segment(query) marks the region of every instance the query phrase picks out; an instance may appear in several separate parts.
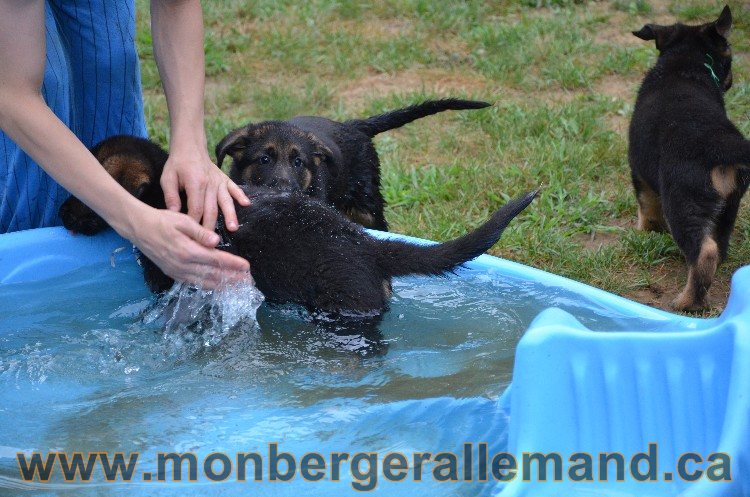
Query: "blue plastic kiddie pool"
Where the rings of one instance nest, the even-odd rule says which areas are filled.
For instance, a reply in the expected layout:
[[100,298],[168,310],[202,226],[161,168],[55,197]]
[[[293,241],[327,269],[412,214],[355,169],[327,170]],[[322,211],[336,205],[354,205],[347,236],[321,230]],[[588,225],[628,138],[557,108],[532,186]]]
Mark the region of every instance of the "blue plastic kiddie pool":
[[[553,496],[750,496],[750,266],[736,272],[726,312],[716,319],[694,319],[657,310],[565,278],[491,256],[483,256],[467,264],[456,278],[488,274],[487,285],[498,279],[538,285],[551,295],[560,292],[596,303],[623,323],[618,330],[588,329],[571,314],[557,307],[544,310],[532,321],[516,346],[511,385],[500,395],[439,396],[419,395],[376,406],[368,404],[367,395],[357,396],[363,385],[353,382],[347,404],[331,399],[309,399],[308,404],[281,408],[300,414],[324,401],[330,403],[312,419],[292,419],[268,428],[268,411],[259,405],[258,412],[201,420],[202,404],[183,403],[179,409],[193,411],[185,418],[204,423],[195,440],[217,439],[213,449],[234,450],[251,439],[255,430],[270,430],[283,440],[287,431],[299,434],[319,423],[328,425],[330,441],[340,439],[338,430],[346,430],[354,408],[365,426],[384,426],[409,441],[409,431],[434,424],[434,442],[450,445],[462,440],[476,443],[489,442],[489,458],[499,452],[514,455],[519,469],[526,453],[561,458],[562,481],[554,481],[554,463],[548,465],[547,481],[540,481],[536,460],[530,458],[533,475],[504,482],[492,476],[492,460],[484,460],[484,482],[481,472],[472,473],[472,485],[454,486],[446,482],[431,486],[418,482],[385,483],[363,490],[378,495],[446,495]],[[143,482],[127,484],[22,482],[14,475],[15,451],[73,450],[77,447],[38,447],[23,436],[34,424],[35,409],[58,410],[63,416],[67,405],[88,386],[65,380],[49,391],[39,383],[39,401],[50,405],[24,405],[25,391],[11,391],[9,375],[26,375],[0,356],[0,380],[5,376],[0,402],[0,450],[0,495],[15,495],[22,491],[48,495],[281,495],[340,495],[353,489],[328,477],[322,483],[310,483],[297,479],[289,483],[268,483],[255,487],[238,484],[235,478],[223,483],[165,484],[157,489]],[[106,270],[120,264],[136,283],[139,277],[128,242],[111,232],[94,237],[73,236],[57,227],[0,236],[0,289],[34,285],[27,298],[33,300],[44,284],[88,266]],[[587,453],[596,463],[601,455],[624,458],[625,469],[619,482],[615,462],[610,463],[607,481],[598,481],[600,465],[593,465],[594,481],[572,481],[571,464],[585,462]],[[422,365],[424,382],[430,382],[429,368],[451,370],[451,360],[436,354],[434,360]],[[317,450],[300,436],[289,442],[296,451]],[[361,448],[372,442],[364,433],[346,439]],[[179,451],[209,451],[198,442],[173,448]],[[14,330],[11,319],[0,332],[0,353],[5,346],[2,338]],[[159,417],[151,412],[132,423],[160,423]],[[414,447],[414,440],[397,448],[407,452]],[[102,440],[102,451],[118,451]],[[199,392],[196,397],[210,398],[212,392]],[[474,453],[474,468],[482,464]],[[29,408],[28,419],[19,412]],[[7,428],[18,423],[17,433]],[[449,354],[462,354],[457,346]],[[586,475],[584,465],[576,475]],[[427,242],[402,236],[415,243]]]

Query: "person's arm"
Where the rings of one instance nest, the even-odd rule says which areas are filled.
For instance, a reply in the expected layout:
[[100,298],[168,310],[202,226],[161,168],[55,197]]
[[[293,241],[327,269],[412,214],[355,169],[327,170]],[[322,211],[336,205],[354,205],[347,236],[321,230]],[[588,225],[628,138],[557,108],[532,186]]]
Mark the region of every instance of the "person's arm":
[[152,35],[155,56],[167,100],[170,122],[170,156],[163,173],[161,180],[167,206],[173,210],[179,210],[181,206],[179,191],[183,187],[187,195],[188,214],[197,221],[203,220],[203,227],[213,229],[216,223],[219,206],[223,212],[227,229],[234,231],[238,227],[233,198],[242,205],[249,205],[249,201],[243,191],[226,176],[209,158],[204,127],[204,108],[203,103],[205,82],[202,8],[199,0],[151,0]]
[[110,176],[72,132],[52,113],[40,94],[45,69],[45,0],[0,0],[0,128],[5,132],[67,190],[82,200],[100,215],[119,233],[130,240],[168,275],[179,281],[186,281],[210,288],[217,287],[222,281],[233,281],[243,277],[249,267],[246,260],[214,248],[219,242],[218,234],[204,228],[186,215],[152,208],[135,199]]

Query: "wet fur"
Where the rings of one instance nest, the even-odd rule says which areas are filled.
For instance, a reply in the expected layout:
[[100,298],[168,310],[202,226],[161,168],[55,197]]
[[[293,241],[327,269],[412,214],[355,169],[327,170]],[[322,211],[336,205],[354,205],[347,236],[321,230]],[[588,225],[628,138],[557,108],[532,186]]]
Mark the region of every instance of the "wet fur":
[[[629,131],[629,159],[638,206],[638,228],[645,230],[670,230],[688,265],[688,282],[672,304],[676,310],[699,310],[708,306],[707,294],[719,263],[725,260],[740,201],[750,182],[750,144],[727,117],[723,95],[732,85],[731,50],[727,38],[732,24],[731,12],[727,6],[716,21],[698,26],[678,24],[669,26],[647,25],[633,35],[646,40],[654,40],[660,52],[657,62],[648,72],[639,91]],[[713,68],[720,81],[718,87],[705,64],[710,62],[706,54],[713,60]]]
[[388,226],[383,213],[385,203],[380,190],[380,161],[371,138],[377,134],[400,127],[417,119],[447,110],[476,109],[487,107],[488,103],[468,100],[446,99],[427,102],[364,119],[339,122],[320,117],[302,116],[285,121],[268,121],[244,126],[229,133],[216,147],[217,161],[220,167],[227,154],[234,160],[229,175],[236,183],[270,187],[282,190],[298,190],[333,206],[353,221],[366,227],[386,231]]
[[[411,274],[441,275],[482,254],[497,242],[507,224],[535,198],[535,191],[510,202],[495,213],[486,223],[463,237],[440,244],[421,246],[395,240],[383,240],[372,237],[361,226],[350,221],[337,210],[300,191],[281,192],[269,187],[243,186],[251,200],[250,207],[236,206],[241,228],[232,234],[223,228],[220,221],[217,231],[221,234],[226,249],[248,260],[257,286],[269,302],[302,304],[313,312],[322,312],[340,316],[377,316],[386,308],[391,294],[391,277]],[[144,140],[128,141],[128,146],[133,146],[133,163],[128,175],[138,169],[152,177],[148,188],[158,188],[163,156],[149,166],[143,165],[141,149],[153,146]],[[85,211],[78,199],[70,198],[61,210],[64,225],[75,232],[90,224]],[[159,292],[168,289],[172,283],[151,261],[143,257],[144,276],[152,291]]]
[[[127,135],[117,135],[101,142],[91,149],[93,155],[114,178],[132,195],[157,208],[165,208],[164,196],[158,181],[154,182],[153,177],[159,178],[168,157],[167,153],[158,145],[147,140]],[[83,203],[77,200],[63,202],[59,214],[65,226],[76,232],[89,235],[97,233],[108,227],[107,223]]]

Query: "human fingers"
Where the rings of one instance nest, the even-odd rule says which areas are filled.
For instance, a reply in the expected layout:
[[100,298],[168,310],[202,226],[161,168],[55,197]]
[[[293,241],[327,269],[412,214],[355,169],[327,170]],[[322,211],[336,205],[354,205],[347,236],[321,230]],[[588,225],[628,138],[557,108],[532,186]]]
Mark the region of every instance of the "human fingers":
[[233,198],[229,192],[226,184],[222,184],[219,188],[218,197],[218,203],[224,216],[225,224],[228,230],[235,231],[238,229],[238,221]]
[[222,187],[219,185],[215,186],[210,185],[205,192],[203,214],[203,220],[202,225],[209,230],[215,229],[218,215],[217,196],[218,196],[217,189]]
[[177,174],[171,169],[166,169],[166,167],[160,179],[160,182],[164,195],[165,202],[167,209],[174,211],[179,211],[181,208],[181,202],[179,192],[179,182]]
[[250,206],[250,201],[249,197],[245,194],[244,190],[232,181],[228,179],[227,186],[228,191],[233,198],[241,205],[246,206]]
[[206,228],[201,225],[192,218],[186,216],[176,223],[176,228],[190,239],[196,242],[200,245],[207,248],[215,248],[220,241],[219,235],[214,231]]
[[185,183],[185,189],[187,197],[188,209],[188,215],[199,223],[203,216],[205,203],[205,197],[207,186],[207,182],[205,178],[201,176],[197,177],[193,177]]
[[212,267],[231,272],[244,272],[249,270],[249,264],[247,260],[243,258],[215,248],[219,241],[219,236],[214,232],[196,223],[189,219],[188,222],[181,223],[178,227],[179,230],[195,243],[195,248],[188,243],[187,248],[188,252],[184,254],[185,258],[190,262]]

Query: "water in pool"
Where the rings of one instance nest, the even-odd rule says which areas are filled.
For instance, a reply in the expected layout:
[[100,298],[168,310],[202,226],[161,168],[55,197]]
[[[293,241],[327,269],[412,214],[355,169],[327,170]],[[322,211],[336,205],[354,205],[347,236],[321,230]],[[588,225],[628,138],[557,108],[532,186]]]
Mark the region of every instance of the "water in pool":
[[[211,483],[203,477],[202,457],[214,452],[227,453],[234,462],[237,452],[269,453],[269,443],[278,443],[278,451],[292,453],[298,463],[306,453],[356,452],[403,453],[411,461],[414,452],[461,452],[464,442],[487,442],[490,455],[505,449],[508,410],[501,408],[498,399],[510,381],[516,343],[533,318],[549,305],[564,308],[592,328],[616,330],[634,322],[562,290],[484,272],[461,270],[460,277],[396,279],[391,307],[378,328],[361,335],[354,330],[332,330],[331,324],[316,323],[297,308],[261,305],[255,321],[247,292],[224,305],[225,318],[200,333],[154,317],[153,298],[146,292],[136,263],[128,262],[113,268],[83,269],[48,281],[0,286],[0,495],[16,495],[23,490],[38,495],[329,495],[354,494],[353,482],[364,488],[375,483],[371,478],[353,476],[347,463],[341,465],[340,481],[306,482],[298,473],[290,483],[268,482],[267,466],[261,482],[252,481],[252,463],[247,482],[238,482],[234,471],[225,483]],[[106,483],[96,469],[92,483],[62,483],[58,469],[49,484],[21,482],[16,457],[17,452],[140,452],[134,483]],[[389,483],[379,471],[375,495],[475,495],[491,489],[484,483],[437,483],[432,477],[432,463],[425,463],[423,482]],[[155,472],[157,452],[192,452],[198,455],[199,483],[144,482],[143,473]]]

